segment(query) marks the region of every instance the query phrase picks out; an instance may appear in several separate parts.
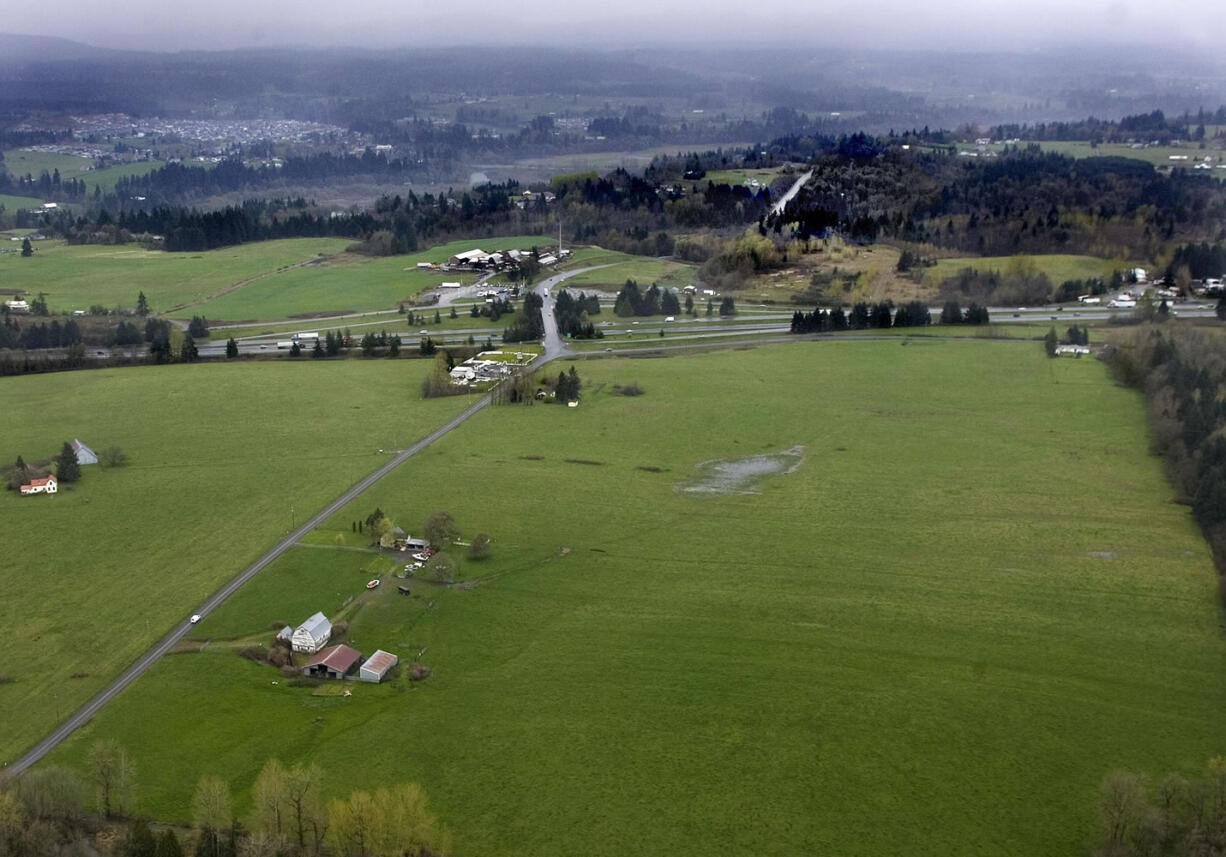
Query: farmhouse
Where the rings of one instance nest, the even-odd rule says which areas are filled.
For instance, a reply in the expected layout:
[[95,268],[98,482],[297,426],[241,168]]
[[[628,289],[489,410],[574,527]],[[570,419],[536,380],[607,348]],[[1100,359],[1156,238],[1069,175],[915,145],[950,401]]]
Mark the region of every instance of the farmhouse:
[[365,682],[378,683],[384,679],[390,669],[398,663],[397,656],[383,650],[377,650],[366,662],[361,665],[359,672],[359,679]]
[[358,663],[362,657],[360,652],[344,644],[339,644],[321,650],[309,661],[302,668],[302,675],[310,677],[320,677],[336,679],[344,678]]
[[25,300],[21,299],[7,300],[5,304],[6,309],[11,313],[27,313],[30,311],[29,306]]
[[291,640],[291,646],[294,651],[313,654],[319,651],[330,639],[332,628],[331,624],[322,612],[317,612],[294,630]]
[[90,448],[85,445],[78,439],[74,439],[71,444],[72,449],[79,465],[98,464],[98,457]]
[[21,485],[20,492],[23,495],[44,494],[53,494],[57,493],[58,485],[55,475],[50,475],[40,479],[32,479],[30,483]]

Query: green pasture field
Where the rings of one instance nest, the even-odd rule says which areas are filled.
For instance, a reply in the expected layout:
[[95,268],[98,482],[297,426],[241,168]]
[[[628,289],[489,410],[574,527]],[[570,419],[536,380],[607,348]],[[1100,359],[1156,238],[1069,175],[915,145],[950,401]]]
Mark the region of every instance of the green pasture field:
[[[1148,162],[1156,166],[1179,167],[1188,168],[1208,157],[1214,165],[1225,163],[1222,151],[1211,142],[1207,142],[1207,148],[1201,149],[1198,144],[1179,146],[1158,146],[1133,149],[1130,144],[1101,143],[1095,147],[1088,141],[1049,141],[1039,143],[1041,149],[1077,158],[1094,157],[1125,157]],[[1170,160],[1172,156],[1187,156],[1187,160]],[[1214,175],[1219,178],[1226,170],[1213,170]],[[999,151],[1004,146],[998,144],[992,148]]]
[[38,198],[0,194],[0,205],[9,213],[13,213],[20,209],[39,208],[42,204],[42,200]]
[[576,275],[566,281],[563,287],[573,291],[582,291],[584,287],[615,292],[619,290],[628,279],[635,279],[643,289],[655,282],[663,288],[678,289],[695,282],[697,268],[689,264],[650,257],[641,257],[595,248],[576,252],[568,262],[571,268],[594,266],[608,266]]
[[[450,510],[466,536],[491,534],[491,557],[461,565],[462,588],[410,582],[411,597],[397,595],[394,578],[363,597],[363,552],[296,550],[196,630],[197,637],[263,632],[312,608],[336,613],[351,595],[349,638],[365,654],[379,646],[432,667],[428,681],[352,686],[352,698],[321,698],[217,647],[165,659],[51,757],[80,766],[95,739],[116,738],[131,750],[141,775],[134,812],[185,820],[198,775],[225,776],[246,813],[250,787],[265,758],[320,763],[328,795],[408,780],[422,782],[461,854],[897,854],[1001,855],[1085,853],[1098,835],[1094,801],[1108,770],[1197,772],[1222,746],[1226,653],[1212,561],[1186,507],[1177,504],[1149,445],[1141,398],[1113,383],[1100,361],[1048,360],[1036,343],[906,341],[820,342],[665,359],[580,361],[581,404],[490,407],[382,481],[325,525],[324,543],[378,506],[410,532],[433,510]],[[702,463],[788,452],[795,468],[735,493],[686,494]],[[623,398],[613,388],[634,382],[645,394]],[[221,417],[200,409],[213,430]]]
[[20,497],[16,492],[0,491],[0,556],[0,618],[11,629],[7,647],[15,660],[0,671],[15,680],[0,685],[0,762],[12,760],[97,691],[222,584],[307,517],[387,458],[378,452],[411,444],[467,405],[468,397],[420,401],[417,388],[430,360],[286,361],[97,370],[0,379],[0,462],[32,461],[57,454],[63,441],[79,438],[97,451],[116,443],[131,457],[126,468],[85,467],[80,482],[63,486],[57,496]]
[[993,257],[968,257],[939,259],[935,266],[925,269],[924,282],[934,287],[939,286],[943,279],[954,276],[964,269],[969,268],[982,272],[993,271],[1005,273],[1015,266],[1024,266],[1046,274],[1055,287],[1068,280],[1082,280],[1092,278],[1109,278],[1116,268],[1122,268],[1125,263],[1106,260],[1091,256],[1060,254],[1043,254]]
[[343,239],[290,239],[242,245],[203,253],[171,253],[147,250],[135,244],[115,247],[98,245],[70,246],[60,242],[40,241],[32,258],[0,257],[0,279],[10,288],[22,288],[31,296],[45,291],[49,307],[55,312],[87,308],[92,305],[135,307],[139,292],[144,291],[153,312],[164,312],[177,305],[187,305],[184,315],[209,314],[194,303],[252,278],[273,275],[278,269],[342,251],[350,242]]
[[541,236],[508,237],[468,239],[438,246],[409,255],[389,257],[369,257],[347,254],[317,265],[294,268],[257,281],[180,313],[187,316],[201,311],[210,318],[235,320],[246,319],[276,319],[312,312],[364,311],[394,308],[400,303],[410,304],[421,291],[446,281],[472,283],[476,276],[471,273],[417,271],[415,265],[419,262],[444,262],[453,254],[478,247],[487,251],[528,247],[545,243]]
[[769,187],[774,180],[781,174],[782,169],[761,168],[763,169],[733,169],[708,171],[705,177],[699,181],[704,184],[709,181],[715,184],[748,185],[751,180],[756,180],[764,188]]
[[58,169],[62,179],[75,178],[86,182],[88,192],[92,194],[96,185],[105,193],[112,192],[118,179],[135,175],[144,175],[164,165],[161,161],[147,161],[121,164],[101,169],[93,169],[94,160],[73,155],[35,151],[24,149],[13,149],[4,152],[3,166],[13,177],[23,177],[28,174],[37,179],[43,171],[51,173]]

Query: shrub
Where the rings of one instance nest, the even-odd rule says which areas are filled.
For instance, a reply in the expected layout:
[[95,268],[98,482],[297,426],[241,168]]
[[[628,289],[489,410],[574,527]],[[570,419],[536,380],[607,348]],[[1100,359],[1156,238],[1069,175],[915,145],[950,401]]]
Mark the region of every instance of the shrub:
[[411,681],[420,681],[428,678],[431,674],[431,670],[418,662],[413,661],[410,666],[409,677]]

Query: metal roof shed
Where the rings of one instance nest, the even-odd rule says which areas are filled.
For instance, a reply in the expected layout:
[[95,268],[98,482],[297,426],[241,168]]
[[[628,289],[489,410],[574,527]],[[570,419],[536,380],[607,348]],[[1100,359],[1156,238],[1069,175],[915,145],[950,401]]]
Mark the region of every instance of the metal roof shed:
[[383,650],[377,650],[360,668],[359,677],[361,681],[377,683],[382,681],[390,669],[398,663],[397,656]]

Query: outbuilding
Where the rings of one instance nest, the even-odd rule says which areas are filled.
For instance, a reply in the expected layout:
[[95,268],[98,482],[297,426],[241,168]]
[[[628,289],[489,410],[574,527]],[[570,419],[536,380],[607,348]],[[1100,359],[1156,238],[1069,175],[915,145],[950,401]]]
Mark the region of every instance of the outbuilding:
[[321,612],[317,612],[294,630],[291,640],[292,649],[297,652],[313,654],[319,651],[330,639],[332,627],[326,616]]
[[361,659],[361,652],[343,644],[339,644],[321,650],[301,668],[303,676],[339,679],[343,678],[351,672]]
[[74,439],[71,444],[72,449],[79,465],[98,464],[98,457],[90,448],[85,445],[78,439]]
[[377,650],[367,661],[360,666],[359,679],[364,682],[379,683],[385,678],[387,674],[398,662],[397,656],[383,650]]

